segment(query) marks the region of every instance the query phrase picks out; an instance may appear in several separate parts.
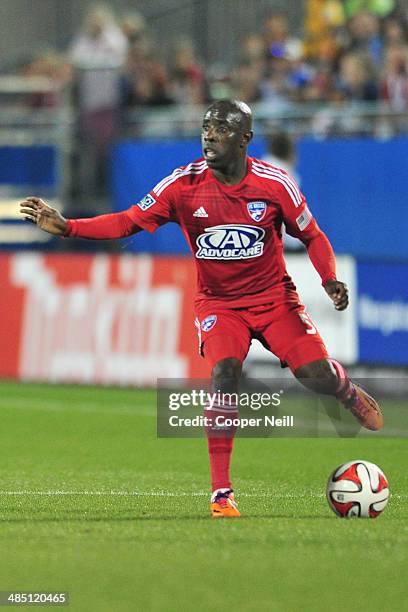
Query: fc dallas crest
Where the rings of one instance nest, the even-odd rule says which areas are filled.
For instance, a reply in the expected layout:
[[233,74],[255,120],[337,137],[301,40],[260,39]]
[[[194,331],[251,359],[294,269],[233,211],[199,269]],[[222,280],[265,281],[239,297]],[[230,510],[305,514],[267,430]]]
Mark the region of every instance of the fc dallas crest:
[[252,201],[254,202],[249,202],[247,205],[248,212],[252,219],[256,221],[257,222],[261,221],[265,215],[267,207],[266,203],[262,201]]

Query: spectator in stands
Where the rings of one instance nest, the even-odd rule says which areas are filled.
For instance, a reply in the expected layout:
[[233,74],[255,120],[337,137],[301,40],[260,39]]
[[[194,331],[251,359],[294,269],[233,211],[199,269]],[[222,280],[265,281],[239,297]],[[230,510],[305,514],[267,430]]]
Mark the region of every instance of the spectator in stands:
[[[300,186],[300,177],[297,172],[295,167],[296,161],[296,150],[293,140],[287,132],[279,131],[280,132],[270,133],[267,137],[267,153],[262,159],[273,165],[283,169],[291,176],[295,179],[296,183]],[[285,249],[294,251],[303,249],[302,243],[297,239],[292,237],[284,231],[283,238]]]
[[348,22],[348,30],[350,42],[346,51],[368,54],[374,63],[380,64],[382,61],[384,44],[380,34],[380,20],[375,14],[367,11],[363,11],[354,15]]
[[266,19],[263,25],[264,42],[267,54],[273,57],[281,57],[285,56],[292,57],[299,57],[303,55],[303,45],[301,40],[291,35],[287,16],[283,13],[271,13]]
[[27,97],[26,102],[29,106],[36,107],[52,107],[57,105],[63,103],[63,95],[72,79],[72,73],[71,66],[64,56],[54,51],[48,51],[36,58],[23,68],[23,75],[30,78],[42,78],[44,83],[44,90],[31,94]]
[[240,44],[240,52],[239,57],[240,61],[252,65],[257,71],[261,77],[265,69],[266,61],[268,56],[262,36],[255,33],[248,33],[243,39]]
[[230,80],[231,92],[231,96],[245,101],[249,103],[259,101],[261,97],[261,87],[260,85],[262,77],[254,66],[247,61],[242,60],[232,71]]
[[90,9],[86,17],[83,29],[79,35],[75,38],[70,48],[69,53],[71,59],[74,65],[79,67],[88,66],[122,65],[126,57],[127,45],[127,40],[120,28],[116,23],[110,9],[103,5],[96,5]]
[[330,100],[333,92],[338,63],[341,50],[335,39],[325,38],[320,41],[316,51],[316,55],[313,63],[314,71],[313,76],[303,89],[302,92],[301,100],[305,102],[324,102]]
[[127,13],[121,18],[120,25],[121,30],[126,39],[128,43],[128,47],[130,47],[134,44],[144,39],[148,38],[148,36],[145,19],[140,13],[136,11],[132,11]]
[[306,4],[305,33],[306,34],[304,43],[305,49],[305,55],[310,59],[318,59],[322,52],[322,48],[331,48],[331,53],[336,53],[341,45],[341,30],[345,23],[345,18],[343,6],[341,0],[307,0]]
[[273,165],[283,169],[291,175],[300,186],[300,178],[295,169],[296,159],[296,149],[292,138],[287,132],[281,131],[277,131],[275,132],[270,132],[267,136],[266,142],[267,144],[267,154],[263,158],[264,160]]
[[307,0],[305,10],[305,38],[304,43],[305,57],[314,70],[312,76],[305,84],[299,97],[299,101],[310,102],[322,102],[329,101],[333,90],[334,78],[344,41],[344,31],[345,19],[342,0]]
[[408,110],[408,45],[393,45],[386,49],[384,72],[382,83],[382,96],[389,104],[391,109],[396,112],[401,113]]
[[312,81],[315,72],[311,64],[304,62],[301,53],[301,47],[283,47],[275,46],[271,48],[266,75],[260,85],[261,99],[265,101],[270,101],[284,106],[293,102],[301,101],[304,88]]
[[146,39],[135,42],[129,50],[127,59],[121,75],[120,86],[121,103],[122,107],[129,108],[148,105],[153,106],[171,104],[173,100],[170,96],[168,90],[168,78],[164,66],[155,58],[150,41]]
[[285,108],[292,100],[292,89],[290,81],[291,73],[291,65],[289,59],[283,55],[279,56],[280,50],[274,47],[273,54],[268,60],[267,70],[263,79],[259,85],[261,101],[273,104],[276,110],[280,107]]
[[245,36],[241,42],[240,47],[239,59],[231,74],[231,86],[233,91],[233,95],[238,99],[246,100],[248,102],[255,102],[259,100],[261,95],[260,86],[266,70],[267,64],[267,55],[263,38],[259,35],[255,33],[250,33]]
[[282,13],[273,13],[268,16],[264,24],[264,40],[268,61],[264,78],[260,84],[261,100],[284,106],[302,100],[304,91],[313,79],[315,71],[311,63],[304,61],[304,45],[300,39],[292,35],[289,28],[289,23],[286,15]]
[[205,75],[200,63],[196,56],[192,41],[186,39],[177,43],[172,55],[173,59],[171,63],[170,76],[171,96],[175,103],[182,104],[202,104],[208,99]]
[[94,5],[86,16],[83,30],[74,40],[69,50],[69,55],[75,69],[76,98],[79,114],[79,136],[78,149],[80,157],[73,166],[74,182],[79,187],[80,195],[87,195],[95,202],[95,195],[102,197],[106,195],[107,183],[107,158],[109,146],[116,129],[117,112],[119,105],[119,70],[126,56],[127,41],[109,9],[102,5]]
[[387,18],[384,22],[383,26],[383,30],[384,42],[385,46],[396,45],[401,45],[408,44],[408,30],[407,23],[404,18],[394,16]]
[[356,53],[347,53],[341,58],[338,78],[337,89],[343,96],[345,100],[362,101],[373,101],[377,100],[379,96],[378,85],[374,68],[370,58],[362,54]]

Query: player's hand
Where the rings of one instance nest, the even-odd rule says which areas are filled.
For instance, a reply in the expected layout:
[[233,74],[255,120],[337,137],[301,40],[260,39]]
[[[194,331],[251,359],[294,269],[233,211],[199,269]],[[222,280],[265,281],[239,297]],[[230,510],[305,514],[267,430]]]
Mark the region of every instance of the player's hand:
[[66,234],[68,227],[67,221],[57,209],[53,208],[37,197],[29,197],[20,203],[20,211],[24,218],[36,224],[41,229],[53,235],[63,236]]
[[324,286],[325,291],[329,296],[333,302],[336,310],[341,311],[346,309],[349,303],[348,292],[347,286],[343,282],[335,280],[328,280]]

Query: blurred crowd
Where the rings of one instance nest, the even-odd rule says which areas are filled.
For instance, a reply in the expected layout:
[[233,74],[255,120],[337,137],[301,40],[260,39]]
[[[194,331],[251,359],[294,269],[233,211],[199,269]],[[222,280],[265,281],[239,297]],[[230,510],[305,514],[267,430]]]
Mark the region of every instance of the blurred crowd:
[[[108,7],[97,5],[90,10],[82,27],[65,54],[49,53],[42,55],[24,68],[24,74],[45,76],[59,86],[74,84],[77,102],[86,109],[131,108],[149,106],[205,103],[220,96],[233,96],[251,102],[274,103],[276,108],[295,102],[320,102],[350,100],[368,101],[385,100],[397,113],[408,108],[408,11],[396,0],[305,0],[305,17],[302,35],[292,32],[287,14],[281,13],[268,13],[256,32],[244,32],[234,66],[207,66],[197,54],[193,41],[179,37],[177,44],[163,57],[160,45],[141,14],[134,12],[117,19]],[[56,100],[50,95],[31,100],[33,104],[52,105]]]
[[[279,14],[268,16],[263,27],[263,36],[253,33],[244,39],[242,47],[242,59],[233,73],[233,86],[240,96],[253,101],[267,101],[285,105],[288,101],[303,102],[325,102],[347,100],[372,101],[387,100],[394,109],[401,110],[408,105],[408,45],[407,26],[402,14],[395,13],[394,2],[342,2],[334,0],[308,0],[303,38],[292,36],[285,15]],[[360,5],[365,5],[363,9],[357,10]]]
[[[313,120],[316,134],[344,133],[345,122],[353,121],[352,117],[341,117],[342,126],[333,117],[333,109],[345,102],[382,102],[384,107],[401,115],[408,111],[408,9],[406,0],[305,0],[303,26],[299,33],[292,30],[289,15],[282,12],[268,12],[256,31],[243,31],[233,65],[224,65],[221,59],[216,65],[206,65],[203,58],[199,57],[193,41],[180,35],[175,43],[160,44],[143,16],[136,11],[117,17],[107,5],[95,5],[90,9],[80,30],[64,53],[47,52],[24,66],[23,75],[44,78],[53,85],[45,91],[28,95],[28,103],[34,107],[51,107],[58,104],[62,95],[69,96],[78,113],[78,137],[81,159],[73,163],[76,184],[93,184],[92,190],[106,191],[106,160],[112,137],[120,131],[123,118],[147,108],[178,107],[182,105],[203,104],[220,97],[235,97],[251,103],[257,102],[278,112],[306,102],[321,105]],[[349,130],[359,134],[363,129],[359,124]],[[138,126],[132,136],[140,135]]]

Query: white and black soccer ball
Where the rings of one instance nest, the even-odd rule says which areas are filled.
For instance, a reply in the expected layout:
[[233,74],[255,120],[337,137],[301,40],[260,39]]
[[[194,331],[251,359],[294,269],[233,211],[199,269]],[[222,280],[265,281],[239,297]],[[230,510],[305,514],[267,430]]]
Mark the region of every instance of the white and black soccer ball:
[[341,517],[354,517],[375,518],[382,513],[388,502],[389,496],[389,487],[387,478],[381,469],[376,465],[370,462],[362,460],[355,460],[344,464],[335,469],[329,478],[326,492],[329,505],[336,514]]

